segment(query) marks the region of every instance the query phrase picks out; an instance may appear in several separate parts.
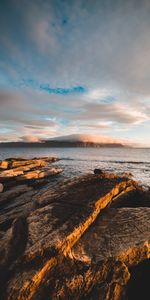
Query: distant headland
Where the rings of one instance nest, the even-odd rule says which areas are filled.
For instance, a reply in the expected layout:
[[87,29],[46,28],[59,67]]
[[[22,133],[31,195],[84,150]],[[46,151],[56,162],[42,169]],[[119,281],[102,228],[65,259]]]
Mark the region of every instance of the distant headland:
[[0,143],[0,147],[17,147],[15,148],[24,147],[85,147],[83,148],[90,147],[96,148],[103,147],[125,147],[125,145],[117,140],[112,138],[104,137],[90,135],[76,134],[72,134],[74,135],[61,136],[45,140],[33,141],[34,142],[28,141],[20,141],[2,142]]

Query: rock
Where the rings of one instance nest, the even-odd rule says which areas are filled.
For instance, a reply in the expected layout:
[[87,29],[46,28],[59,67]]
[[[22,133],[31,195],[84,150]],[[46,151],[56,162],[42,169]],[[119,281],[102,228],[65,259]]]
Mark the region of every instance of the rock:
[[100,169],[94,169],[94,174],[99,175],[104,174],[104,172]]
[[5,287],[5,283],[6,281],[9,277],[9,269],[12,264],[14,264],[17,259],[20,258],[23,253],[25,249],[28,235],[28,228],[27,223],[25,218],[21,217],[22,218],[15,219],[12,225],[12,226],[6,233],[0,241],[0,275],[1,293]]
[[9,197],[8,199],[1,204],[0,217],[0,230],[7,231],[5,230],[9,229],[15,219],[21,217],[27,217],[35,208],[35,203],[36,202],[32,201],[33,196],[36,195],[37,191],[33,189],[32,189],[22,193],[20,191],[20,194],[14,198]]
[[62,173],[63,171],[63,169],[61,168],[48,168],[46,169],[41,172],[40,171],[39,178],[44,178],[52,175],[56,175]]
[[33,164],[33,167],[44,166],[48,165],[47,164],[47,162],[43,160],[39,159],[32,159],[34,160],[30,159],[32,160],[15,161],[10,162],[9,164],[10,168],[16,168],[26,166],[30,166],[31,164],[31,168]]
[[56,157],[46,157],[36,158],[36,157],[32,159],[16,158],[11,158],[3,160],[0,161],[0,169],[8,169],[17,168],[30,165],[33,164],[33,167],[43,166],[47,166],[48,163],[52,163],[58,161],[58,158]]
[[[93,264],[101,266],[98,271],[103,273],[98,274],[99,278],[98,284],[100,288],[101,299],[121,299],[121,293],[125,293],[125,287],[130,277],[130,268],[136,265],[142,261],[149,258],[150,236],[149,227],[150,229],[150,208],[121,208],[119,209],[107,209],[103,215],[99,215],[96,221],[80,239],[72,250],[72,254],[75,259],[80,261],[84,261],[88,260],[92,266]],[[104,273],[104,267],[107,265],[108,261],[111,262],[110,267],[111,276],[108,283],[107,277],[109,273],[108,269]],[[111,289],[117,285],[118,292],[118,296],[115,295],[116,291]],[[118,270],[114,269],[112,273],[112,269],[116,265],[116,261],[118,265]],[[121,271],[123,265],[125,269],[125,273]],[[71,295],[71,290],[67,292]],[[85,291],[83,289],[83,296]],[[103,288],[105,293],[103,294]]]
[[25,180],[37,177],[35,181],[40,182],[47,176],[55,173],[56,169],[46,166],[28,171],[24,170],[24,174],[15,178],[15,182],[18,186],[14,186],[9,190],[3,193],[4,197],[1,203],[0,218],[1,250],[1,272],[2,276],[1,297],[6,300],[23,300],[64,299],[117,300],[127,300],[128,294],[127,284],[133,276],[131,270],[149,257],[150,221],[150,208],[144,207],[118,207],[120,201],[125,202],[127,198],[129,203],[133,203],[132,197],[142,199],[146,195],[134,180],[124,177],[119,177],[114,174],[104,173],[100,176],[88,175],[77,178],[53,185],[51,179],[44,185],[32,186],[32,180],[27,181],[28,185],[20,185],[19,177],[26,176]]
[[27,159],[9,159],[6,161],[2,161],[2,163],[6,162],[7,164],[7,169],[2,171],[0,171],[0,177],[2,182],[4,182],[10,179],[12,182],[13,177],[18,177],[20,181],[21,180],[32,179],[37,179],[42,178],[61,173],[64,169],[56,168],[51,168],[49,164],[56,161],[58,159],[54,157],[49,157],[51,158],[45,157],[47,158],[42,158],[36,159],[38,158],[31,159],[25,160]]
[[2,193],[4,188],[3,184],[1,182],[0,184],[0,193]]
[[0,168],[3,169],[7,169],[8,167],[8,161],[4,160],[0,161]]
[[17,180],[21,181],[22,180],[38,179],[43,178],[54,175],[58,174],[64,171],[62,170],[64,169],[58,168],[49,168],[51,167],[44,169],[40,170],[36,170],[27,172],[23,174],[24,175],[18,177]]
[[[55,286],[61,275],[65,278],[65,272],[68,279],[68,284],[72,284],[72,276],[76,276],[77,269],[82,271],[84,276],[86,266],[83,261],[81,262],[77,259],[70,260],[69,256],[73,257],[72,248],[98,216],[101,210],[103,210],[116,196],[119,197],[119,194],[125,193],[130,189],[135,189],[133,181],[121,178],[103,179],[91,175],[79,179],[73,183],[69,183],[52,194],[48,189],[43,188],[43,192],[39,191],[32,199],[44,199],[40,202],[43,207],[35,207],[36,209],[30,213],[27,218],[28,228],[28,242],[23,256],[24,266],[18,267],[16,272],[10,280],[7,289],[7,299],[35,299],[44,299],[45,295],[47,282],[48,282],[48,289],[50,289],[49,285]],[[54,294],[53,288],[50,297],[52,299],[58,299]],[[76,292],[71,294],[72,299],[78,299]],[[64,299],[68,297],[70,290],[68,290],[68,294],[65,294]],[[85,290],[77,288],[81,294]],[[62,281],[64,286],[65,289],[65,282]],[[69,260],[65,261],[66,256]],[[58,292],[61,294],[58,286]],[[76,267],[77,262],[79,269]],[[21,282],[18,278],[22,278]],[[28,279],[28,285],[26,282]]]
[[19,170],[19,172],[17,169],[17,171],[13,169],[9,169],[9,170],[2,171],[0,174],[0,178],[10,178],[18,176],[23,174],[23,171]]
[[4,193],[0,195],[0,205],[5,204],[6,204],[11,201],[16,197],[17,197],[21,194],[25,193],[32,190],[32,187],[30,187],[26,185],[20,185],[18,186],[12,187],[11,189],[5,192],[2,192]]
[[9,229],[1,240],[0,245],[0,254],[1,260],[0,267],[5,266],[5,267],[11,264],[11,262],[15,260],[18,256],[24,252],[27,240],[27,224],[26,219],[22,217],[22,218],[15,219],[13,223],[11,228]]

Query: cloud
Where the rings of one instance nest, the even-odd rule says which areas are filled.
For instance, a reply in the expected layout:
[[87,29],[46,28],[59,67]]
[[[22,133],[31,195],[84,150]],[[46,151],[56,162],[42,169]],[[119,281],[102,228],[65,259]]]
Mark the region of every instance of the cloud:
[[133,109],[127,105],[124,105],[116,103],[109,104],[99,103],[87,103],[82,106],[82,107],[80,111],[77,115],[71,117],[74,119],[84,121],[82,120],[86,120],[109,121],[117,123],[128,124],[136,124],[144,122],[148,120],[149,120],[149,118],[146,113],[146,112]]
[[[37,1],[33,0],[27,3],[26,1],[13,1],[11,0],[11,18],[6,18],[10,21],[4,25],[6,17],[10,12],[5,10],[1,20],[4,29],[2,35],[6,48],[7,60],[12,70],[12,64],[18,72],[18,77],[25,77],[30,74],[30,78],[40,79],[44,82],[50,82],[50,86],[74,86],[82,84],[86,84],[86,86],[98,88],[117,88],[146,94],[150,93],[149,84],[149,76],[150,60],[149,55],[150,43],[149,30],[150,22],[149,18],[150,8],[150,2],[145,0],[141,1],[110,1],[106,4],[100,1],[94,0],[91,5],[91,1],[59,1]],[[16,30],[17,24],[17,17],[21,24],[17,32]],[[10,60],[11,54],[18,59]],[[8,48],[7,46],[6,39],[8,43]]]
[[39,138],[34,136],[26,135],[27,136],[23,136],[19,137],[19,140],[25,142],[31,142],[29,143],[36,142],[40,142],[40,139]]
[[89,134],[71,134],[73,135],[69,135],[57,137],[52,138],[52,140],[65,141],[77,141],[84,142],[101,143],[126,143],[123,140],[110,137],[106,136]]
[[[149,33],[150,23],[150,2],[146,0],[140,1],[135,0],[129,1],[103,1],[93,0],[61,1],[49,0],[45,1],[37,0],[26,1],[12,0],[2,2],[0,13],[0,36],[1,52],[0,73],[0,115],[1,125],[0,132],[7,127],[11,127],[13,132],[11,138],[17,139],[21,136],[32,135],[34,129],[41,136],[58,134],[79,132],[105,132],[116,135],[123,134],[130,138],[132,133],[133,138],[140,133],[143,137],[143,132],[138,130],[140,125],[144,132],[145,142],[149,137],[147,128],[150,123],[150,106],[149,102],[150,92],[149,78],[150,62],[150,37]],[[9,138],[11,133],[5,132]]]

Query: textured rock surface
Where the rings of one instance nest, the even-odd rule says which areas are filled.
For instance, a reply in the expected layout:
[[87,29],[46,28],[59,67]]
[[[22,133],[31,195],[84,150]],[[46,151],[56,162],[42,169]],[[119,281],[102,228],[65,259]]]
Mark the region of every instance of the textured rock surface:
[[[9,159],[4,161],[5,162],[7,162],[7,170],[0,170],[0,176],[3,183],[4,188],[4,192],[0,194],[0,230],[7,229],[12,223],[14,219],[20,217],[27,216],[29,212],[33,210],[35,206],[35,201],[32,201],[32,197],[37,194],[40,188],[47,184],[47,178],[51,184],[50,176],[54,176],[62,172],[63,170],[57,167],[53,167],[51,163],[59,159],[51,157],[50,158],[45,157],[47,158],[35,158],[30,160],[20,159]],[[3,166],[3,160],[1,163]]]
[[3,184],[1,182],[0,184],[0,193],[2,193],[4,188]]
[[6,170],[1,170],[0,172],[0,176],[2,183],[3,181],[5,182],[16,177],[15,180],[28,180],[33,179],[42,178],[61,173],[64,169],[51,167],[51,163],[56,161],[59,159],[55,158],[51,158],[45,157],[47,158],[35,158],[30,160],[22,159],[10,159],[3,161],[1,161],[1,166]]
[[[0,245],[0,270],[2,299],[21,300],[52,300],[59,299],[119,300],[128,299],[128,283],[132,277],[132,268],[149,258],[150,218],[150,209],[148,205],[149,195],[140,188],[133,180],[126,177],[118,177],[113,174],[105,174],[104,172],[100,175],[89,175],[67,181],[57,182],[52,184],[51,180],[44,182],[42,180],[30,181],[25,184],[16,180],[17,186],[12,186],[5,192],[0,194],[0,234],[1,238]],[[20,168],[19,165],[13,164],[14,168]],[[126,199],[128,204],[124,207]],[[30,163],[22,167],[27,167]]]
[[7,169],[8,167],[8,161],[4,160],[1,160],[0,163],[0,169]]

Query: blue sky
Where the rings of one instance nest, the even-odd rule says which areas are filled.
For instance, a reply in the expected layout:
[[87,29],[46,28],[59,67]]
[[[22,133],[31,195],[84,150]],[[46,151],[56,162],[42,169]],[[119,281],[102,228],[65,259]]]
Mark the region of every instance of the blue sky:
[[143,145],[150,145],[149,133],[150,129],[150,36],[150,1],[146,0],[141,1],[135,0],[115,0],[65,0],[33,0],[29,1],[9,0],[0,0],[0,141],[37,140],[71,134],[91,134],[113,138]]

